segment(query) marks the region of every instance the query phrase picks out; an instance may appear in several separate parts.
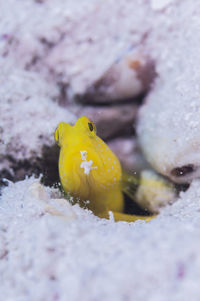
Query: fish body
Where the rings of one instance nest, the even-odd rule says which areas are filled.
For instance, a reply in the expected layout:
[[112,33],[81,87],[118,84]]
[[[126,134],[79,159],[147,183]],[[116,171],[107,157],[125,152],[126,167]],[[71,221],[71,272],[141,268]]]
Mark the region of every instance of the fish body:
[[59,174],[61,183],[65,192],[70,194],[75,200],[78,200],[80,205],[89,209],[92,210],[95,215],[108,218],[109,216],[109,212],[112,211],[116,220],[125,220],[132,221],[139,218],[143,218],[147,219],[147,217],[139,217],[126,214],[123,213],[124,207],[124,202],[122,190],[122,171],[120,163],[117,157],[109,148],[103,140],[96,135],[96,129],[94,123],[86,117],[84,116],[78,119],[74,126],[61,122],[58,126],[55,132],[55,139],[60,147],[59,166]]

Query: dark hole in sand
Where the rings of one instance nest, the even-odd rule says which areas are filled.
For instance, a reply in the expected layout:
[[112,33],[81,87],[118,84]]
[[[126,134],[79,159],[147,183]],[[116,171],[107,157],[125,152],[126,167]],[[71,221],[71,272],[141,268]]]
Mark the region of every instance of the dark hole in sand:
[[172,175],[176,177],[182,177],[186,175],[187,174],[191,173],[195,171],[195,168],[193,164],[189,164],[181,167],[174,168],[171,172],[171,176]]
[[[42,156],[23,160],[16,160],[11,157],[6,157],[9,162],[10,170],[12,169],[13,172],[9,171],[9,169],[2,169],[0,173],[0,177],[1,179],[5,178],[14,182],[22,180],[26,177],[29,177],[33,175],[38,176],[42,175],[41,181],[44,185],[51,186],[56,185],[59,181],[58,165],[59,151],[59,147],[55,144],[51,147],[44,145],[42,151]],[[1,180],[0,186],[5,186],[7,182]]]
[[153,214],[148,211],[149,210],[144,209],[141,207],[135,202],[131,199],[130,199],[128,195],[124,194],[123,193],[124,197],[124,213],[135,215],[150,216]]

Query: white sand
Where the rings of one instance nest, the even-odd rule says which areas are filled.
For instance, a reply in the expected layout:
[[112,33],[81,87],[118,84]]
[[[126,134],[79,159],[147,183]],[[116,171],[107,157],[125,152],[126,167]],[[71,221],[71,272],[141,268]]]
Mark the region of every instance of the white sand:
[[[7,301],[48,300],[92,300],[154,300],[178,301],[199,300],[200,292],[199,280],[200,268],[200,206],[199,202],[200,194],[200,182],[196,180],[187,192],[182,194],[180,198],[175,204],[164,209],[158,217],[147,223],[140,221],[134,223],[116,222],[97,218],[87,211],[79,208],[78,205],[73,206],[73,210],[76,216],[68,219],[50,214],[45,211],[40,200],[32,196],[30,187],[37,180],[29,179],[11,185],[3,191],[0,207],[0,284],[1,300]],[[49,195],[51,190],[47,189]]]

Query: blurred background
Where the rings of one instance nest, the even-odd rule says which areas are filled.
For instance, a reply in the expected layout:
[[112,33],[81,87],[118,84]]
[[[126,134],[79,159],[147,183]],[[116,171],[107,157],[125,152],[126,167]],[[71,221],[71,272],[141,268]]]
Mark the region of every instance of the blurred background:
[[121,161],[124,168],[131,172],[135,173],[147,166],[140,150],[136,136],[136,125],[139,108],[153,83],[156,75],[154,61],[149,55],[145,45],[149,34],[149,6],[144,0],[141,6],[140,1],[118,1],[117,6],[115,1],[69,1],[58,0],[54,1],[15,1],[9,0],[1,3],[0,17],[1,21],[0,32],[0,109],[1,113],[0,128],[0,178],[5,177],[13,181],[20,180],[27,175],[43,173],[44,184],[51,185],[58,181],[57,163],[58,159],[58,147],[54,144],[53,133],[58,123],[62,121],[74,123],[78,117],[84,115],[92,119],[96,125],[98,135],[105,140]]

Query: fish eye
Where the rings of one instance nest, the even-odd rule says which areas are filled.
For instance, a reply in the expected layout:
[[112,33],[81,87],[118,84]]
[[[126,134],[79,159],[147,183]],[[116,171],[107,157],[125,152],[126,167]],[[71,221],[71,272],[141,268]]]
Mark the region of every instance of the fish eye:
[[88,126],[91,132],[92,132],[94,128],[92,123],[88,123]]

